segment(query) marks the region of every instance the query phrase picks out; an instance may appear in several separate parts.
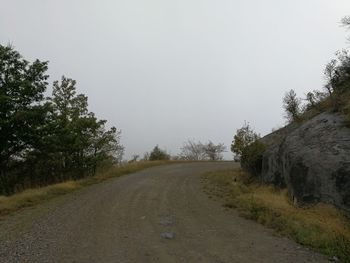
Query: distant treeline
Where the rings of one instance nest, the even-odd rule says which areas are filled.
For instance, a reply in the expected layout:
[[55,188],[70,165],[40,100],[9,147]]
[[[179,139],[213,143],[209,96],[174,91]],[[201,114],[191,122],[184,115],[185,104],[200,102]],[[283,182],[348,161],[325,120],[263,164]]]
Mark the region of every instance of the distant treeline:
[[51,97],[45,97],[45,92],[48,86],[48,77],[47,73],[48,63],[37,60],[31,63],[24,59],[13,47],[0,45],[0,194],[8,195],[29,187],[45,185],[71,179],[77,179],[94,175],[98,167],[105,163],[120,162],[124,149],[120,142],[120,131],[114,127],[106,129],[106,121],[97,119],[94,113],[88,111],[88,98],[83,94],[77,94],[74,80],[62,77],[61,81],[54,81]]

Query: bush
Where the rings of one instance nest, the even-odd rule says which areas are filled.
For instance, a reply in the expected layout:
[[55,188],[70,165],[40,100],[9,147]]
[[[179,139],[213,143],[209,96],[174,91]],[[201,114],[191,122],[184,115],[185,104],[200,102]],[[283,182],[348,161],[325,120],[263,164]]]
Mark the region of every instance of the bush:
[[254,176],[258,176],[261,174],[262,168],[262,160],[263,154],[265,150],[265,146],[261,141],[257,140],[256,141],[252,143],[243,149],[241,160],[241,162],[242,168]]
[[170,160],[170,156],[166,151],[159,148],[157,144],[157,147],[156,145],[150,154],[149,159],[150,161],[161,160]]

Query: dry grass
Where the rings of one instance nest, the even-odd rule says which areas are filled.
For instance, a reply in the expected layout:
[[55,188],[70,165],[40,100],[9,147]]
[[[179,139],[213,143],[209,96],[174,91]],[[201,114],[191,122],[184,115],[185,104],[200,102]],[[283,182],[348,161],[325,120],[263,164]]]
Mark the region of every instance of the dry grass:
[[281,234],[295,239],[298,243],[312,247],[325,254],[332,256],[336,256],[344,262],[350,262],[350,220],[338,210],[330,205],[322,204],[305,208],[295,207],[290,201],[285,190],[278,189],[271,186],[262,186],[250,181],[248,176],[239,170],[223,171],[204,175],[204,186],[208,194],[223,198],[225,207],[237,208],[244,217],[255,220],[260,223],[275,229]]
[[174,163],[167,161],[153,161],[151,162],[137,162],[128,164],[118,167],[113,167],[100,172],[95,176],[76,181],[68,181],[44,187],[26,190],[17,194],[10,196],[0,196],[0,217],[11,214],[21,209],[26,207],[30,207],[42,202],[49,200],[53,198],[82,188],[90,185],[102,182],[111,178],[118,177],[123,175],[132,173],[151,167],[165,164]]

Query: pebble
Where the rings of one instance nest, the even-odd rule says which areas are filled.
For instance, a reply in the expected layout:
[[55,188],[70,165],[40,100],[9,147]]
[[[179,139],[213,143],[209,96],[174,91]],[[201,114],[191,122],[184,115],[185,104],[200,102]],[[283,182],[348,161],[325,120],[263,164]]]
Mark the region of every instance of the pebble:
[[334,256],[328,260],[332,261],[330,262],[339,262],[339,261],[338,257]]
[[165,232],[161,234],[161,237],[165,239],[174,239],[175,238],[175,234],[171,232]]

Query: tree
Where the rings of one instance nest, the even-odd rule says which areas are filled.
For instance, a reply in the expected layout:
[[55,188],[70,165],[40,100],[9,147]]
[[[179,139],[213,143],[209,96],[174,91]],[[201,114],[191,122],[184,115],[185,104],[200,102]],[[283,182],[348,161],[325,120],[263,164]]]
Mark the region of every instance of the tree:
[[241,160],[241,164],[242,168],[249,172],[251,175],[256,176],[256,177],[260,175],[262,170],[262,164],[263,154],[265,150],[265,146],[260,140],[256,140],[243,149]]
[[220,143],[216,145],[210,141],[205,145],[204,146],[204,151],[208,159],[214,161],[222,160],[223,159],[223,155],[222,153],[226,151],[226,148],[223,143]]
[[234,135],[234,138],[231,145],[231,151],[239,157],[241,157],[243,152],[246,147],[255,141],[259,139],[260,136],[256,133],[253,130],[250,126],[249,123],[245,122],[241,129],[237,129],[236,135]]
[[316,101],[315,94],[312,92],[308,92],[306,95],[306,100],[308,101],[309,105],[308,107],[311,108],[315,107]]
[[41,186],[70,179],[77,179],[95,174],[98,167],[107,164],[120,163],[125,149],[120,143],[121,132],[114,127],[107,129],[105,120],[98,120],[93,113],[88,111],[88,98],[83,94],[77,94],[74,80],[63,77],[61,82],[55,81],[51,98],[43,98],[47,85],[47,62],[41,62],[37,60],[31,63],[22,58],[20,54],[9,46],[5,47],[0,45],[0,194],[10,194],[22,189],[34,186]]
[[134,154],[129,162],[130,163],[137,162],[140,156],[138,154]]
[[107,130],[105,126],[106,120],[98,120],[93,113],[88,111],[88,99],[86,95],[76,93],[75,81],[68,78],[62,77],[61,82],[55,81],[54,83],[52,97],[50,99],[53,111],[52,120],[53,139],[60,142],[54,150],[56,159],[60,163],[56,170],[62,172],[66,177],[79,178],[88,175],[95,175],[98,165],[107,160],[120,162],[125,149],[120,143],[120,138],[121,132],[114,127]]
[[338,61],[336,59],[332,59],[326,66],[324,71],[324,75],[326,79],[327,82],[325,86],[324,87],[327,91],[331,99],[333,98],[333,96],[335,81],[337,73],[337,63]]
[[260,136],[256,133],[253,130],[247,122],[241,127],[243,128],[238,129],[231,146],[231,151],[240,157],[241,164],[242,168],[249,172],[254,176],[258,176],[261,172],[262,164],[262,159],[265,148],[264,144],[260,140]]
[[149,152],[145,152],[141,160],[144,161],[149,161],[150,155],[150,153]]
[[285,95],[283,99],[283,108],[285,109],[286,113],[286,117],[290,122],[299,120],[300,114],[300,107],[301,101],[297,96],[294,90],[292,88],[290,91],[285,93]]
[[87,152],[86,157],[88,158],[93,157],[93,174],[95,174],[97,169],[98,165],[106,161],[110,161],[113,163],[120,164],[122,160],[124,153],[125,147],[120,143],[121,135],[121,131],[115,127],[111,127],[108,131],[105,127],[106,120],[101,120],[97,122],[98,128],[94,134],[90,138],[91,144],[93,151]]
[[311,92],[308,92],[306,95],[306,99],[307,103],[305,106],[306,110],[315,109],[321,110],[320,109],[320,103],[326,99],[328,93],[323,92],[321,91],[315,90]]
[[[345,27],[350,28],[350,16],[348,16],[344,17],[341,21],[341,24]],[[349,40],[350,42],[350,37]]]
[[188,141],[184,143],[180,153],[179,158],[183,160],[190,160],[194,161],[207,160],[220,160],[224,159],[222,153],[226,151],[226,146],[225,148],[224,144],[220,143],[216,145],[213,142],[209,141],[210,142],[204,144],[200,141],[196,142],[193,140],[188,140]]
[[206,159],[206,155],[205,151],[204,146],[200,141],[196,142],[193,140],[187,140],[183,145],[181,149],[180,158],[186,160],[192,160],[196,161],[200,160],[204,160]]
[[72,79],[63,76],[60,83],[58,80],[53,83],[52,97],[48,99],[50,100],[52,108],[52,117],[51,121],[52,131],[50,135],[52,143],[57,146],[53,149],[53,156],[57,164],[56,171],[62,179],[79,178],[83,176],[86,171],[87,164],[86,153],[89,149],[90,144],[94,149],[90,149],[94,157],[91,156],[89,165],[93,165],[97,157],[97,152],[98,142],[93,140],[94,136],[98,136],[101,132],[100,127],[104,125],[104,122],[98,122],[93,113],[89,113],[87,108],[88,104],[86,95],[76,93],[76,81]]
[[43,105],[44,93],[46,89],[48,76],[46,73],[48,63],[37,60],[31,63],[22,58],[22,56],[10,46],[4,46],[0,45],[0,191],[9,194],[13,191],[13,180],[8,173],[13,162],[23,160],[28,152],[30,152],[39,139],[39,131],[46,117],[46,107]]
[[347,16],[343,17],[341,21],[342,25],[350,28],[350,16]]
[[161,160],[170,160],[170,155],[164,150],[160,149],[158,145],[156,145],[151,152],[149,158],[150,161]]

